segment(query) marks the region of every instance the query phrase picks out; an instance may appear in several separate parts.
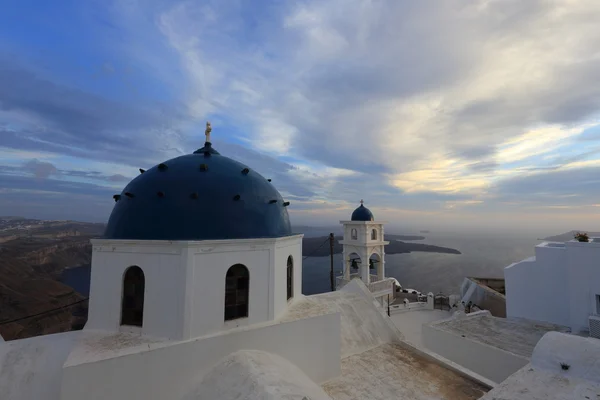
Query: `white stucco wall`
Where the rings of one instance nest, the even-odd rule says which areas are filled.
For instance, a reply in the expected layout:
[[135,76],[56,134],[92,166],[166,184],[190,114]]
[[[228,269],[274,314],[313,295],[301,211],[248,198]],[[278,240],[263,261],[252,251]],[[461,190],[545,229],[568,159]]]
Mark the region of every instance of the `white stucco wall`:
[[62,370],[63,365],[73,347],[84,333],[80,331],[75,331],[4,342],[0,342],[0,400],[53,400],[58,399],[60,395]]
[[600,243],[596,242],[583,243],[572,241],[562,244],[550,244],[546,243],[536,246],[536,259],[528,259],[505,268],[507,316],[543,321],[569,326],[575,333],[588,330],[588,315],[598,313],[596,296],[600,294]]
[[[190,279],[193,283],[190,288],[192,301],[192,306],[189,311],[191,320],[189,337],[197,337],[224,330],[273,320],[287,309],[286,287],[287,267],[287,257],[292,254],[294,261],[294,293],[301,293],[301,284],[302,264],[301,260],[302,244],[302,235],[273,239],[262,239],[242,240],[211,244],[198,242],[192,249],[192,270]],[[248,317],[231,321],[224,321],[225,277],[229,268],[238,263],[246,266],[250,272]]]
[[205,338],[195,339],[145,351],[141,348],[139,353],[83,364],[65,366],[63,371],[62,392],[61,400],[103,400],[108,399],[121,400],[178,399],[185,395],[194,384],[202,379],[203,374],[224,357],[238,350],[250,349],[268,352],[281,356],[299,368],[315,382],[320,383],[340,375],[340,354],[341,348],[340,313],[317,316],[285,323],[272,323],[261,327],[236,330]]
[[181,256],[183,246],[166,242],[148,241],[118,241],[92,240],[93,247],[88,318],[85,329],[96,329],[112,331],[119,331],[120,327],[122,293],[124,272],[129,267],[135,265],[140,267],[144,273],[145,280],[144,311],[142,333],[150,335],[176,339],[184,338],[183,326],[184,312],[186,267]]
[[242,350],[234,353],[223,359],[206,374],[198,385],[181,400],[204,400],[227,399],[262,400],[266,398],[281,399],[295,399],[332,400],[321,387],[310,379],[297,367],[286,360],[274,354],[252,350]]
[[[191,314],[191,330],[190,337],[196,337],[226,329],[267,321],[269,317],[269,300],[271,263],[270,256],[275,247],[267,248],[261,246],[262,248],[247,250],[236,248],[215,248],[212,252],[204,254],[200,252],[194,253],[193,276],[193,295]],[[236,264],[243,264],[249,269],[249,294],[248,317],[231,321],[224,321],[225,288],[226,274],[229,268]]]
[[[148,241],[94,240],[91,277],[89,318],[85,329],[116,331],[128,329],[120,326],[123,275],[128,266],[137,265],[145,272],[144,316],[142,334],[173,339],[188,339],[224,330],[273,320],[286,311],[288,304],[286,295],[287,259],[291,254],[294,260],[294,293],[302,294],[302,234],[283,238],[209,241]],[[228,269],[235,264],[243,264],[248,268],[250,276],[248,317],[232,321],[224,321],[225,277]]]
[[[302,295],[302,247],[301,238],[293,237],[288,240],[281,240],[277,242],[274,254],[274,273],[273,277],[274,281],[273,296],[273,308],[271,311],[270,318],[278,318],[287,311],[288,304],[291,303]],[[293,284],[292,297],[288,302],[287,295],[287,262],[289,256],[292,256],[293,266]]]
[[488,345],[474,341],[451,332],[446,331],[436,328],[435,323],[422,325],[422,340],[426,348],[496,383],[499,383],[518,370],[529,363],[528,359]]
[[574,332],[584,331],[588,330],[588,315],[600,313],[596,305],[596,296],[600,294],[600,243],[596,242],[583,243],[575,242],[566,242],[568,270],[569,272],[568,281],[569,304],[570,314],[569,325]]
[[[344,233],[344,237],[339,243],[343,245],[342,269],[344,274],[344,279],[349,280],[350,274],[355,272],[351,270],[350,255],[354,253],[359,257],[361,261],[358,272],[361,279],[367,284],[371,281],[369,265],[369,258],[374,254],[378,255],[379,259],[379,263],[377,264],[376,273],[379,281],[385,277],[385,247],[389,242],[384,241],[384,222],[380,221],[339,221],[343,225]],[[357,239],[352,239],[352,230],[357,229]],[[373,230],[377,230],[377,238],[373,240],[371,235]]]
[[509,318],[513,317],[524,318],[569,326],[569,310],[567,290],[568,285],[567,278],[566,252],[565,248],[537,246],[535,250],[536,256],[511,265],[505,268],[504,272],[506,289],[506,314]]

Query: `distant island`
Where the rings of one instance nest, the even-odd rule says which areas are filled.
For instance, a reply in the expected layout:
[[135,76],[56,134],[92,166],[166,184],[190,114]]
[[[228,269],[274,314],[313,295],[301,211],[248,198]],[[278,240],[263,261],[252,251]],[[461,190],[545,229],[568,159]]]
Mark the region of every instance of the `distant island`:
[[[403,236],[401,235],[386,235],[385,239],[391,239],[390,242],[385,249],[386,254],[398,254],[416,252],[429,252],[451,254],[462,254],[461,252],[455,249],[419,243],[406,243],[394,238]],[[303,238],[303,255],[317,257],[326,256],[330,254],[329,245],[321,246],[328,237],[326,236],[319,237]],[[342,246],[338,240],[342,240],[342,236],[336,236],[333,250],[334,254],[342,253]],[[411,239],[415,241],[420,239]]]
[[425,238],[424,236],[410,235],[401,235],[389,234],[385,234],[385,239],[388,240],[402,240],[411,241],[420,240],[424,240]]

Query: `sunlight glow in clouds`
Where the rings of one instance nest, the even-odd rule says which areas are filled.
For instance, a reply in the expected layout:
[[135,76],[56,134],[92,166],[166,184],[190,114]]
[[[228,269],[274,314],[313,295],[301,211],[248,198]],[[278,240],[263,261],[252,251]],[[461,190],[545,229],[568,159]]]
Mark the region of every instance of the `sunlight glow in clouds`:
[[[531,213],[532,208],[562,210],[579,205],[588,208],[600,190],[593,177],[600,174],[600,134],[583,140],[583,133],[600,125],[600,54],[600,3],[594,0],[571,0],[567,2],[502,0],[448,1],[444,3],[349,0],[286,2],[193,1],[116,1],[73,5],[64,28],[53,23],[37,34],[73,42],[50,46],[43,56],[30,49],[40,48],[40,36],[12,35],[11,15],[21,15],[18,5],[9,8],[0,32],[10,41],[0,47],[4,67],[0,67],[0,147],[22,153],[22,162],[3,158],[0,165],[13,168],[35,158],[52,163],[59,170],[78,170],[78,176],[63,173],[60,178],[93,185],[81,190],[114,191],[120,184],[109,176],[135,176],[138,167],[146,167],[201,146],[203,121],[212,120],[215,145],[278,181],[278,188],[298,207],[289,209],[294,219],[321,222],[324,215],[350,211],[362,197],[373,209],[419,221],[438,221],[448,208],[461,213]],[[93,79],[55,60],[96,66]],[[65,39],[74,28],[82,37]],[[39,56],[53,62],[40,68]],[[43,18],[47,10],[39,9],[35,18]],[[597,219],[581,214],[581,222]],[[23,23],[39,26],[34,18]],[[560,203],[569,194],[569,205]]]

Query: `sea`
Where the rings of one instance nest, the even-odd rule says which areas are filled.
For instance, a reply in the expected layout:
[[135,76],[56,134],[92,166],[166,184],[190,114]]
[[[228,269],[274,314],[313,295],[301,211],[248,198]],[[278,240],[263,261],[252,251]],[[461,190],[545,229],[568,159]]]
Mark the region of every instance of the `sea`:
[[[491,233],[486,234],[444,233],[429,232],[421,234],[427,238],[415,242],[453,248],[459,250],[462,254],[449,254],[416,252],[404,254],[386,254],[386,275],[397,279],[404,288],[411,288],[425,293],[429,292],[449,294],[458,294],[464,277],[503,278],[503,268],[513,263],[534,255],[534,245],[541,243],[537,238],[524,235],[495,234]],[[303,294],[308,295],[331,291],[330,278],[330,256],[325,257],[308,257],[303,260]],[[89,295],[90,277],[90,265],[70,267],[62,272],[61,281],[85,296]],[[334,276],[340,276],[342,272],[342,254],[335,254],[333,258]]]

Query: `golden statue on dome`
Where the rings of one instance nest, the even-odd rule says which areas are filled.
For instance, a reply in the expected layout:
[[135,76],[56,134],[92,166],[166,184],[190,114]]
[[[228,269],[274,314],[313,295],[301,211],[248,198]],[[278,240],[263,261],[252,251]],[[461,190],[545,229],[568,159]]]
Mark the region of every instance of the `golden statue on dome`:
[[206,124],[205,134],[206,138],[206,142],[209,143],[211,142],[210,137],[211,132],[212,130],[211,125],[209,121],[207,121]]

